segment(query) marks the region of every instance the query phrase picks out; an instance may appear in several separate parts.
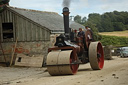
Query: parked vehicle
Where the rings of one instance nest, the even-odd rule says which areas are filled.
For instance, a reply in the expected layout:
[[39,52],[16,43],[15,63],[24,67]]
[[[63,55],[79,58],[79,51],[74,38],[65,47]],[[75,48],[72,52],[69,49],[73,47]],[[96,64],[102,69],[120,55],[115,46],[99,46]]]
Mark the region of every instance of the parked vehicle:
[[128,57],[128,47],[121,47],[120,50],[120,57]]

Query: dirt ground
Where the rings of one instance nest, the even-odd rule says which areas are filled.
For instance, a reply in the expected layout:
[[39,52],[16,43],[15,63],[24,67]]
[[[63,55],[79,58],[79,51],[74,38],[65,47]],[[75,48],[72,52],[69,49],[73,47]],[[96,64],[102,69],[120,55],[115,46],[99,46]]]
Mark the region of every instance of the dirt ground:
[[59,76],[50,76],[46,69],[47,68],[37,68],[19,67],[0,67],[0,85],[128,85],[128,58],[125,58],[113,57],[113,60],[105,60],[105,64],[103,69],[102,70],[98,70],[94,71],[92,70],[89,63],[87,64],[80,65],[79,69],[77,73],[78,74],[73,75]]

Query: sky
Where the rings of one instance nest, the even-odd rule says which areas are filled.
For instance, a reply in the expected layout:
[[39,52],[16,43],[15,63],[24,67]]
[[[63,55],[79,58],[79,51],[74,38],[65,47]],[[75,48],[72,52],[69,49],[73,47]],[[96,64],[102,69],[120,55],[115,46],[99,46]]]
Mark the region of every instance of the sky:
[[[106,12],[111,12],[116,10],[117,11],[128,11],[128,0],[64,0],[71,3],[66,5],[67,7],[69,4],[70,16],[74,16],[79,15],[83,17],[87,17],[89,15],[87,14],[93,13],[97,13],[102,14]],[[9,5],[15,7],[29,9],[37,10],[41,11],[45,11],[56,12],[61,15],[62,15],[62,10],[64,6],[63,7],[63,3],[64,1],[62,0],[10,0],[10,1]]]

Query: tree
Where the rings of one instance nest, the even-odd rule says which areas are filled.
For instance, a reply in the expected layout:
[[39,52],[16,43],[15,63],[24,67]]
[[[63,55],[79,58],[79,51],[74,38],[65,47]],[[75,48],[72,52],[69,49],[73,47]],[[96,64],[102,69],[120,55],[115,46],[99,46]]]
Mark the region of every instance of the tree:
[[98,30],[102,32],[103,31],[104,32],[105,31],[106,32],[110,32],[114,31],[113,25],[111,21],[111,18],[107,15],[109,14],[104,13],[106,14],[101,15],[101,23],[102,31],[101,30]]
[[82,20],[80,15],[76,15],[74,18],[74,21],[81,24]]
[[116,31],[124,31],[125,29],[125,25],[121,22],[114,22],[113,24],[115,32]]
[[82,24],[84,25],[86,23],[87,19],[86,17],[83,17],[81,23]]
[[128,30],[128,12],[124,12],[124,11],[121,12],[115,11],[111,12],[107,12],[101,15],[97,13],[92,13],[88,15],[88,20],[86,17],[82,18],[80,17],[82,16],[78,15],[74,17],[74,21],[83,25],[87,25],[91,27],[91,28],[95,28],[100,32],[106,32],[119,31]]
[[85,18],[84,16],[82,19],[80,15],[77,15],[74,17],[74,21],[80,24],[84,25],[87,20],[86,16]]
[[88,21],[90,22],[94,24],[95,24],[95,25],[98,30],[101,29],[102,29],[101,26],[101,15],[97,13],[91,13],[93,14],[89,14],[88,18],[89,16]]
[[71,21],[72,21],[74,16],[70,16],[69,19]]
[[0,0],[0,12],[1,12],[6,8],[6,4],[8,4],[10,0]]

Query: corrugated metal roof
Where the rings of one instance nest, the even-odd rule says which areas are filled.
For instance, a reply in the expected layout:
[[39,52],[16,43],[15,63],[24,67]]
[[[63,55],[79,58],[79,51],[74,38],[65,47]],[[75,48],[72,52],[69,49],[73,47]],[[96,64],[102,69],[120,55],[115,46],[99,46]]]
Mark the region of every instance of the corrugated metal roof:
[[[64,30],[63,17],[57,13],[53,12],[40,11],[34,10],[25,9],[19,8],[8,6],[10,9],[24,16],[29,19],[30,19],[35,22],[50,29],[51,30]],[[82,28],[84,28],[84,26],[72,21],[70,23],[70,28],[77,29],[81,27]]]

